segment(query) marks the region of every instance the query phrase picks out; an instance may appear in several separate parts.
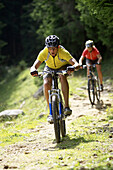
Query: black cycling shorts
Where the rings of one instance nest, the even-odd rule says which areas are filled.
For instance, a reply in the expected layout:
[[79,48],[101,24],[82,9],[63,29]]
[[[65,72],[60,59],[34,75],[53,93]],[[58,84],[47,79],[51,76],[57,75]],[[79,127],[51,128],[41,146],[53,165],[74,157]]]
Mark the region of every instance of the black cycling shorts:
[[[94,60],[91,60],[86,58],[86,65],[89,64],[91,64],[92,65],[97,63],[98,59]],[[101,65],[101,64],[102,63],[98,64]]]

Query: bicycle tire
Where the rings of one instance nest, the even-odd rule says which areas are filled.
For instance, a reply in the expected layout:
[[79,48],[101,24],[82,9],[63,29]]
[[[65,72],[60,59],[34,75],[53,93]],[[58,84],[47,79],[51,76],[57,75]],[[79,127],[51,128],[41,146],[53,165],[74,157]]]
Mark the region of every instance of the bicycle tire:
[[62,110],[60,124],[60,128],[62,136],[63,137],[65,137],[66,133],[66,125],[64,116],[63,111],[63,103],[62,105]]
[[60,129],[62,137],[65,137],[66,133],[66,126],[64,113],[63,108],[63,103],[61,94],[60,93],[61,106],[61,112],[60,125]]
[[95,84],[96,88],[96,95],[97,101],[100,101],[100,89],[99,80],[97,76],[96,85]]
[[63,137],[65,137],[66,133],[66,127],[65,120],[62,120],[61,118],[60,123],[60,128],[62,136]]
[[95,101],[95,97],[94,84],[94,80],[90,79],[88,79],[88,93],[89,99],[91,104],[94,105]]
[[60,126],[58,116],[58,106],[57,97],[56,96],[52,96],[52,111],[53,115],[54,129],[56,141],[58,144],[60,141]]

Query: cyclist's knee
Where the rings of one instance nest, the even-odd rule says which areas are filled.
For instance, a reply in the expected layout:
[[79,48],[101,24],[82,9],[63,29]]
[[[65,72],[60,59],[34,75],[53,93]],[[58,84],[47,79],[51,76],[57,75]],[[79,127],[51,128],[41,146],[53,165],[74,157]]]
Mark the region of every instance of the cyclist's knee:
[[51,87],[52,81],[51,83],[51,79],[46,78],[45,80],[44,78],[44,87],[48,88]]
[[101,71],[101,67],[96,67],[98,73],[102,72]]
[[67,79],[65,75],[59,75],[60,82],[61,81],[66,81]]

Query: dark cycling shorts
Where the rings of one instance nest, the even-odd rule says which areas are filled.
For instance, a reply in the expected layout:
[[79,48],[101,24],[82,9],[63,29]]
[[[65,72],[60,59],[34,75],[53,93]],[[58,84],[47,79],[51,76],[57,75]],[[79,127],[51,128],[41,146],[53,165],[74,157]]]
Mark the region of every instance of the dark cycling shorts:
[[[86,58],[86,66],[88,64],[92,65],[97,63],[98,59],[94,60],[91,60]],[[101,64],[102,63],[98,64],[101,65]]]
[[[70,66],[71,65],[67,64],[63,66],[58,69],[54,69],[50,68],[47,66],[45,66],[44,71],[49,71],[52,70],[50,71],[54,70],[59,71],[60,70],[64,70],[68,67],[66,66]],[[44,75],[43,78],[44,79],[50,77],[51,78],[52,77],[51,74],[48,73]]]

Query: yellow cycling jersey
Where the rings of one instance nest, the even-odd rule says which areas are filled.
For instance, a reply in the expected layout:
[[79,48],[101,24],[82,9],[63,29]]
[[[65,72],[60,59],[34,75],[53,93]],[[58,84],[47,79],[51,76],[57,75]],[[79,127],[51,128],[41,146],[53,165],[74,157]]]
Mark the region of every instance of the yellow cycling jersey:
[[59,46],[58,49],[57,55],[54,57],[52,57],[48,51],[48,48],[46,47],[40,52],[37,58],[38,60],[42,62],[45,61],[46,65],[50,68],[54,69],[58,69],[63,66],[70,63],[69,62],[69,61],[72,57],[70,53],[65,49],[63,48],[65,47]]

